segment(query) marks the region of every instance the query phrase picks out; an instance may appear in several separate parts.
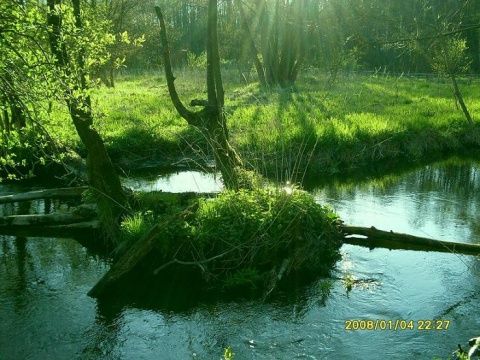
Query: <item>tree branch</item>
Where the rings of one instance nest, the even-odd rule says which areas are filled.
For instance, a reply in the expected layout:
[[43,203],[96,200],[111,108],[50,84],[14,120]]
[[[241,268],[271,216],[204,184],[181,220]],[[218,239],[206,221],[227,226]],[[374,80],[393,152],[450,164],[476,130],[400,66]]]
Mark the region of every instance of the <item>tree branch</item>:
[[172,70],[167,37],[166,32],[166,28],[162,12],[160,6],[155,6],[155,11],[161,27],[160,36],[163,49],[163,56],[165,71],[166,79],[169,92],[172,102],[176,109],[179,114],[191,125],[196,126],[200,126],[200,116],[196,113],[189,110],[184,106],[179,97],[174,84],[175,78]]
[[374,41],[369,44],[376,45],[385,45],[416,41],[429,40],[438,39],[443,36],[449,36],[458,34],[466,32],[471,30],[480,29],[480,24],[477,24],[459,29],[441,33],[441,34],[437,33],[432,35],[417,36],[413,36],[404,38],[395,39],[387,41]]
[[231,251],[228,251],[223,253],[204,260],[191,262],[181,261],[175,258],[159,267],[154,271],[154,275],[157,275],[160,271],[169,266],[175,263],[183,265],[191,265],[198,266],[203,271],[205,271],[205,268],[201,265],[222,257]]

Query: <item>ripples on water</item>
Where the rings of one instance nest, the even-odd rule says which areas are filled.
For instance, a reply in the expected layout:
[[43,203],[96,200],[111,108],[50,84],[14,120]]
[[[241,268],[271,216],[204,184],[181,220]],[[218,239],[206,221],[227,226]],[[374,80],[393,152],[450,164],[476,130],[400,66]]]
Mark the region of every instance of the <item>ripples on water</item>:
[[[99,303],[85,295],[108,268],[106,263],[90,254],[73,240],[62,239],[1,237],[0,245],[0,359],[220,359],[225,346],[231,346],[238,359],[429,359],[435,357],[448,358],[457,343],[465,343],[469,337],[480,334],[479,307],[480,268],[476,258],[462,255],[379,249],[372,250],[350,245],[342,247],[344,257],[335,273],[336,278],[351,276],[357,279],[372,280],[347,292],[341,280],[334,280],[330,289],[322,279],[296,294],[267,303],[256,301],[207,302],[181,309],[177,306],[117,302]],[[436,164],[398,176],[386,176],[354,183],[336,182],[312,189],[319,201],[329,203],[346,223],[431,237],[436,239],[477,242],[479,238],[477,215],[480,199],[477,164],[455,160]],[[450,329],[441,331],[345,331],[345,321],[351,319],[415,320],[438,319],[450,320]],[[160,178],[140,186],[157,188]],[[182,303],[182,299],[171,297],[170,304]],[[187,179],[173,181],[184,188]],[[170,290],[164,289],[167,299]]]

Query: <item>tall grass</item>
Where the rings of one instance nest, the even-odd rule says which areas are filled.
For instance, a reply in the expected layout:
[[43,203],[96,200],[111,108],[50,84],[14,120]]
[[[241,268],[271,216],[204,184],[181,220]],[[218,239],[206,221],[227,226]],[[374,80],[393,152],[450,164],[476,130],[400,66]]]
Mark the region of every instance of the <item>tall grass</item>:
[[[280,180],[299,180],[298,175],[304,173],[306,168],[333,173],[348,169],[354,169],[371,163],[400,157],[416,159],[440,152],[451,151],[480,146],[479,132],[469,127],[456,103],[448,82],[404,77],[346,76],[333,85],[322,74],[308,73],[298,80],[297,85],[290,89],[261,89],[257,83],[245,84],[240,75],[232,71],[225,74],[226,108],[232,141],[249,166]],[[183,157],[209,156],[209,151],[202,134],[188,125],[176,112],[170,100],[163,74],[127,75],[118,78],[114,89],[101,88],[94,91],[92,98],[97,120],[95,125],[100,131],[114,160],[121,163],[136,160],[166,159],[171,162]],[[186,105],[192,100],[206,98],[203,72],[190,68],[177,73],[176,88]],[[461,85],[464,97],[476,124],[480,114],[480,92],[477,79],[474,83]],[[74,137],[62,133],[65,129],[53,123],[48,127],[73,147],[81,147]]]

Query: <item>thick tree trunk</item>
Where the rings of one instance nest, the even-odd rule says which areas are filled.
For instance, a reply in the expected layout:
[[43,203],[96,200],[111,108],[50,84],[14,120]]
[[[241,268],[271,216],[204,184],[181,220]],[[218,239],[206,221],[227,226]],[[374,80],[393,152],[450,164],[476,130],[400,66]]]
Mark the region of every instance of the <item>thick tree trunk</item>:
[[106,234],[113,237],[117,234],[119,221],[125,210],[125,206],[127,202],[125,194],[122,188],[120,180],[101,138],[97,132],[88,125],[93,121],[92,115],[90,111],[86,112],[77,108],[71,108],[71,115],[77,131],[88,152],[87,159],[87,174],[90,187],[98,206],[100,220],[105,229]]
[[[262,44],[263,66],[256,55],[254,58],[254,63],[259,74],[259,80],[265,82],[268,86],[273,86],[277,85],[283,88],[292,86],[296,80],[305,56],[305,35],[302,27],[304,20],[305,13],[304,4],[300,1],[291,1],[287,2],[277,0],[273,5],[274,8],[270,16],[267,11],[267,4],[265,0],[260,0],[258,4],[258,13],[261,18],[262,28]],[[239,4],[241,13],[243,27],[246,29],[248,46],[256,52],[255,46],[248,25],[244,19],[243,10]],[[262,68],[261,72],[257,69]]]

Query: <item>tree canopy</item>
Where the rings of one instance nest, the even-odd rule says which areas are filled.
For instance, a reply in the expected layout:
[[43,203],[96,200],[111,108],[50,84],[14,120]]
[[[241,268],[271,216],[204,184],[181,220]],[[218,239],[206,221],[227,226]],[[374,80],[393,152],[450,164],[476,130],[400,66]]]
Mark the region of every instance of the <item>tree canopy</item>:
[[[251,34],[255,46],[267,69],[273,53],[277,51],[278,63],[282,58],[282,49],[280,45],[283,40],[298,52],[305,51],[305,59],[300,63],[331,69],[338,66],[362,68],[371,70],[385,67],[390,72],[432,72],[430,51],[440,33],[456,35],[465,42],[467,55],[471,61],[470,72],[480,72],[480,36],[479,27],[480,5],[474,1],[412,0],[389,2],[374,0],[325,0],[321,1],[249,0],[218,0],[218,20],[220,49],[222,59],[233,66],[252,62],[252,47],[248,40],[247,29]],[[188,61],[188,53],[199,55],[206,50],[205,34],[206,26],[206,2],[199,0],[163,0],[159,4],[164,10],[170,41],[173,66],[184,66]],[[129,9],[117,29],[137,36],[146,35],[143,51],[125,61],[128,67],[145,68],[159,65],[158,35],[152,28],[155,18],[152,10],[157,1],[111,0],[111,4]]]

